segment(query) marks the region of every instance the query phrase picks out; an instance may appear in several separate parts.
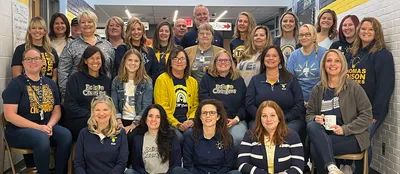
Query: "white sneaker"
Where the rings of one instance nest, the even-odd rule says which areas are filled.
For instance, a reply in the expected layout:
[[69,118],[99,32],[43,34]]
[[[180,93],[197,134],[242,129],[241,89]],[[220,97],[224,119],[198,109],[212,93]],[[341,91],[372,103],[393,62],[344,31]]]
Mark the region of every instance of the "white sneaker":
[[347,165],[344,165],[343,167],[343,171],[341,167],[341,171],[345,174],[353,174],[353,172],[351,166]]
[[344,174],[340,169],[336,168],[332,169],[327,173],[330,174]]

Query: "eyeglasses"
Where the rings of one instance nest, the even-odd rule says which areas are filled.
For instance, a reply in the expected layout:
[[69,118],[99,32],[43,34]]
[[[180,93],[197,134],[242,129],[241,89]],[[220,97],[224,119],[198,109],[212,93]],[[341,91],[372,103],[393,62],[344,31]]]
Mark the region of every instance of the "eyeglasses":
[[304,34],[300,34],[299,33],[298,38],[303,38],[304,37],[308,38],[311,37],[311,33],[306,33]]
[[32,58],[28,57],[26,58],[22,61],[29,63],[35,62],[39,62],[43,60],[42,59],[41,57],[34,57]]
[[211,31],[210,33],[206,33],[200,32],[199,35],[202,36],[211,36],[212,35]]
[[210,116],[214,116],[219,112],[215,111],[203,111],[200,113],[204,116],[207,116],[209,113]]
[[220,63],[230,63],[231,62],[230,59],[218,59],[217,62]]
[[171,61],[176,62],[186,62],[186,58],[182,57],[180,58],[176,57],[171,59],[173,60]]

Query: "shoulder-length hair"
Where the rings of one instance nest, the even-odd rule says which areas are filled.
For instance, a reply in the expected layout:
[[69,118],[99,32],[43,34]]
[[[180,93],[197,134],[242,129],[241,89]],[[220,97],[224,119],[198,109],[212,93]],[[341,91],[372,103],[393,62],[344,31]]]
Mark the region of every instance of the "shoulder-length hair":
[[346,88],[346,81],[347,77],[348,65],[346,59],[344,55],[340,50],[334,49],[330,49],[326,51],[321,60],[320,67],[320,73],[321,83],[324,90],[328,89],[329,87],[328,83],[329,79],[325,66],[328,54],[331,53],[336,53],[340,59],[341,67],[338,77],[339,80],[338,83],[337,87],[335,87],[335,95],[338,96],[340,92]]
[[98,47],[94,46],[88,46],[83,53],[82,56],[81,60],[78,66],[78,71],[86,72],[87,73],[89,72],[88,67],[88,65],[84,62],[86,61],[96,53],[100,53],[101,60],[102,64],[99,70],[99,75],[106,75],[107,73],[105,62],[105,57],[101,50]]
[[262,113],[264,108],[269,107],[275,110],[279,120],[277,127],[273,136],[270,140],[273,144],[277,145],[281,145],[284,143],[284,139],[287,135],[288,137],[289,132],[284,116],[284,114],[282,110],[277,103],[273,101],[268,100],[261,103],[257,110],[256,115],[255,123],[252,129],[251,128],[252,137],[256,139],[263,145],[265,145],[264,141],[264,137],[267,136],[268,138],[269,134],[267,130],[266,130],[262,124],[261,119]]
[[317,37],[317,33],[316,29],[313,25],[309,24],[304,24],[299,28],[303,27],[307,28],[309,31],[311,35],[311,40],[312,38],[313,42],[316,52],[317,55],[318,53],[318,48]]
[[364,22],[370,22],[372,25],[373,29],[375,33],[374,43],[372,47],[369,52],[371,54],[376,52],[384,48],[386,48],[383,31],[382,28],[381,24],[376,18],[372,17],[364,17],[357,28],[356,33],[356,37],[354,42],[352,46],[350,51],[353,57],[356,56],[357,53],[360,47],[362,42],[360,37],[359,36],[359,32],[360,34],[361,27]]
[[174,46],[171,51],[171,53],[170,53],[165,66],[165,71],[171,78],[175,76],[173,75],[172,70],[172,59],[178,56],[179,53],[182,52],[184,53],[186,60],[186,66],[184,70],[184,78],[187,79],[190,75],[190,73],[191,69],[189,60],[188,56],[183,47],[179,46]]
[[159,52],[161,47],[160,43],[159,32],[160,28],[164,26],[167,26],[170,31],[167,47],[167,48],[166,52],[170,52],[172,48],[174,45],[174,41],[172,25],[167,21],[165,20],[158,24],[155,31],[154,30],[153,41],[153,48],[155,52]]
[[46,31],[42,39],[42,45],[47,54],[49,55],[52,60],[54,60],[54,56],[52,53],[53,48],[52,48],[50,39],[47,33],[47,26],[45,21],[42,17],[38,16],[32,18],[29,23],[25,37],[25,43],[26,41],[25,48],[26,49],[34,47],[31,34],[30,33],[30,29],[32,29],[34,27],[41,28]]
[[64,37],[66,41],[68,41],[70,32],[70,26],[69,22],[67,18],[64,14],[60,13],[57,13],[53,14],[50,21],[49,30],[49,38],[52,40],[56,38],[56,34],[54,30],[54,28],[55,20],[60,17],[66,26],[66,30],[64,34]]
[[254,36],[257,30],[262,29],[265,31],[266,39],[266,45],[263,47],[265,47],[272,44],[272,37],[270,31],[268,27],[263,25],[257,25],[253,30],[251,34],[250,42],[247,42],[245,45],[245,49],[243,53],[244,56],[242,56],[243,59],[241,60],[246,60],[251,58],[253,55],[257,53],[257,51],[254,42]]
[[175,135],[173,129],[171,129],[168,121],[166,112],[162,106],[158,104],[152,104],[147,107],[144,112],[139,124],[138,129],[138,134],[144,135],[143,134],[148,131],[148,127],[146,122],[150,110],[153,109],[157,109],[160,113],[160,124],[157,135],[156,139],[156,143],[158,148],[158,151],[162,160],[162,164],[168,161],[171,154],[173,141]]
[[[203,23],[205,24],[200,24],[197,29],[198,29],[199,32],[197,34],[197,40],[199,40],[200,34],[200,30],[204,30],[209,31],[212,33],[211,45],[212,45],[212,41],[214,37],[215,33],[215,32],[211,24],[207,23]],[[197,43],[200,44],[200,42]]]
[[97,28],[98,21],[98,17],[97,16],[94,12],[90,11],[85,11],[81,13],[78,17],[79,24],[81,22],[81,18],[84,17],[89,18],[93,23],[95,28]]
[[98,96],[93,98],[91,102],[91,113],[87,123],[89,132],[95,134],[97,133],[96,129],[98,128],[98,124],[96,120],[95,119],[96,115],[95,117],[94,113],[96,105],[100,103],[104,103],[108,106],[111,111],[111,115],[110,117],[108,126],[104,129],[103,129],[101,133],[105,136],[108,137],[112,137],[117,135],[121,132],[120,131],[118,127],[118,123],[116,120],[116,112],[113,101],[112,101],[111,97],[108,96],[104,94],[102,94]]
[[124,82],[122,83],[128,82],[128,73],[125,65],[126,59],[132,55],[134,55],[138,57],[140,61],[140,64],[138,69],[135,74],[134,81],[135,85],[138,85],[143,80],[147,82],[151,82],[151,78],[147,75],[144,64],[142,56],[140,52],[135,49],[129,49],[124,55],[121,61],[117,76],[119,81]]
[[297,15],[290,11],[286,11],[288,12],[283,13],[279,21],[279,35],[276,37],[281,38],[283,35],[283,28],[282,23],[283,19],[286,15],[290,15],[294,17],[295,23],[295,25],[293,33],[293,37],[295,38],[296,42],[298,41],[298,37],[300,25],[299,19],[298,19]]
[[143,24],[140,20],[130,20],[127,25],[126,29],[125,40],[124,39],[125,44],[131,47],[133,47],[132,42],[132,27],[137,24],[139,25],[142,30],[142,36],[140,40],[140,44],[139,45],[140,49],[147,53],[148,53],[148,49],[147,49],[145,33],[145,28]]
[[227,114],[225,109],[223,105],[219,100],[215,99],[207,99],[202,101],[196,111],[194,120],[193,133],[192,135],[195,141],[195,143],[198,143],[198,140],[201,133],[203,129],[203,124],[200,117],[201,117],[202,107],[206,105],[213,105],[216,107],[218,116],[220,116],[216,123],[216,130],[215,135],[220,136],[222,142],[224,146],[222,147],[226,150],[233,145],[233,141],[227,127]]
[[280,76],[285,80],[283,81],[288,82],[293,76],[287,69],[285,64],[286,64],[283,54],[280,48],[281,47],[279,47],[275,45],[269,45],[271,46],[267,46],[260,55],[259,57],[260,61],[260,74],[264,73],[268,70],[267,69],[264,62],[266,54],[267,54],[270,49],[274,49],[277,51],[280,61],[281,68],[279,70],[279,76]]
[[240,40],[240,32],[238,28],[239,17],[242,15],[246,16],[248,19],[248,27],[246,33],[246,39],[243,41],[246,42],[251,40],[251,33],[256,26],[257,25],[255,20],[252,14],[248,12],[240,12],[236,20],[233,37],[231,38],[234,39],[239,38]]
[[[360,22],[359,21],[358,17],[355,15],[348,15],[344,17],[341,21],[339,26],[339,30],[338,34],[339,36],[339,40],[342,42],[347,42],[346,39],[345,35],[344,37],[343,29],[342,29],[344,21],[349,18],[350,18],[350,19],[353,23],[355,27],[356,30]],[[355,32],[355,36],[353,37],[357,37]]]
[[111,18],[107,20],[106,25],[105,32],[107,40],[109,37],[109,25],[112,20],[114,20],[117,24],[118,25],[121,27],[121,38],[124,39],[125,37],[125,28],[124,30],[125,25],[123,20],[120,17],[115,16],[111,17]]
[[334,11],[330,9],[326,9],[322,11],[321,10],[320,14],[319,14],[317,19],[318,19],[316,24],[316,28],[318,33],[321,32],[321,28],[320,24],[321,20],[323,14],[327,13],[331,14],[333,19],[333,23],[330,29],[329,30],[328,36],[331,40],[335,38],[337,35],[337,16],[335,12],[336,11]]
[[213,77],[218,77],[219,75],[218,71],[217,70],[216,65],[218,57],[222,54],[224,54],[228,55],[229,61],[230,59],[231,66],[229,70],[231,80],[235,80],[239,78],[240,76],[240,75],[235,66],[232,58],[230,54],[225,50],[222,50],[218,52],[213,60],[213,61],[210,65],[209,70],[208,68],[208,73]]

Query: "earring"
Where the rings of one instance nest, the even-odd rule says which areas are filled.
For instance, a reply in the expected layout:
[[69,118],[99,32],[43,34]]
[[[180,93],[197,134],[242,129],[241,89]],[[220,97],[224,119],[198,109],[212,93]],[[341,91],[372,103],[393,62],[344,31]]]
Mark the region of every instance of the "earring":
[[282,69],[282,65],[280,63],[278,66],[278,69]]

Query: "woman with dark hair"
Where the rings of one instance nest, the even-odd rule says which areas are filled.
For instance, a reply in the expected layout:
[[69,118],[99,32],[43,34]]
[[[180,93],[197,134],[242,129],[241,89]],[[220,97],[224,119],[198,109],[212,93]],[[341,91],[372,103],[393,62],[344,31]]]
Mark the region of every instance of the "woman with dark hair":
[[132,167],[134,171],[133,173],[145,174],[152,173],[164,173],[171,174],[173,169],[176,167],[181,166],[181,150],[180,143],[175,134],[173,129],[169,125],[166,112],[161,105],[153,104],[148,106],[144,112],[138,128],[137,133],[133,140],[132,151]]
[[316,26],[317,34],[317,41],[318,45],[325,48],[325,49],[329,49],[333,42],[337,41],[337,17],[335,11],[329,9],[325,9],[320,12],[317,19],[318,19],[315,28]]
[[70,130],[72,134],[74,140],[76,141],[79,133],[81,129],[87,126],[87,121],[90,116],[90,103],[94,97],[104,94],[110,95],[111,89],[111,79],[107,75],[106,70],[104,66],[105,62],[105,58],[102,52],[98,47],[94,46],[89,46],[84,51],[80,62],[78,67],[78,71],[70,76],[67,85],[67,89],[64,104],[64,108],[66,113],[63,117],[63,122],[64,126]]
[[157,61],[159,63],[159,67],[163,70],[164,73],[165,65],[166,63],[172,48],[174,45],[174,39],[172,29],[172,25],[167,21],[162,21],[162,22],[158,24],[154,33],[153,38],[152,47],[154,50]]
[[248,41],[250,41],[252,36],[251,33],[256,26],[256,22],[252,14],[248,12],[240,12],[236,20],[236,24],[234,29],[234,33],[230,42],[230,50],[231,50],[234,63],[236,64],[242,55],[244,51],[245,45]]
[[272,101],[263,101],[260,105],[257,111],[254,127],[247,131],[240,147],[238,159],[239,171],[244,174],[264,174],[271,173],[269,174],[277,173],[302,174],[304,165],[303,146],[297,133],[287,127],[284,114],[282,110],[276,102]]
[[203,174],[207,173],[220,174],[234,174],[241,173],[232,169],[234,159],[233,146],[233,141],[232,137],[228,131],[227,124],[227,115],[222,103],[216,99],[207,99],[202,101],[197,110],[194,121],[195,123],[191,134],[186,134],[183,151],[183,167],[185,168],[179,167],[175,168],[173,172],[175,174]]
[[185,132],[191,129],[194,124],[193,120],[195,115],[195,112],[198,106],[198,86],[197,82],[194,78],[190,76],[190,70],[189,59],[185,51],[181,46],[177,46],[172,49],[166,64],[167,68],[165,72],[158,77],[154,89],[154,100],[156,104],[159,104],[165,109],[169,123],[175,128],[175,131],[181,143],[183,142],[183,136],[181,132]]
[[330,49],[338,49],[344,53],[345,56],[350,50],[350,46],[351,47],[356,37],[356,28],[357,28],[359,24],[359,20],[357,16],[353,15],[346,15],[342,20],[339,27],[339,41],[334,42],[331,46]]
[[280,48],[281,49],[284,56],[285,60],[284,64],[287,64],[287,60],[292,52],[300,46],[298,43],[298,36],[300,27],[299,20],[295,13],[291,12],[292,11],[287,11],[281,16],[279,24],[279,36],[278,36],[273,40],[273,44]]
[[70,26],[69,22],[67,18],[64,14],[60,13],[56,13],[52,15],[50,22],[49,33],[49,37],[51,41],[52,46],[57,52],[58,56],[61,56],[61,54],[65,46],[71,39],[69,38],[70,30]]

